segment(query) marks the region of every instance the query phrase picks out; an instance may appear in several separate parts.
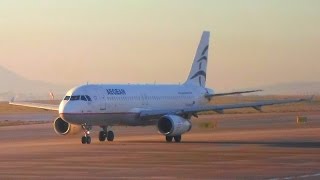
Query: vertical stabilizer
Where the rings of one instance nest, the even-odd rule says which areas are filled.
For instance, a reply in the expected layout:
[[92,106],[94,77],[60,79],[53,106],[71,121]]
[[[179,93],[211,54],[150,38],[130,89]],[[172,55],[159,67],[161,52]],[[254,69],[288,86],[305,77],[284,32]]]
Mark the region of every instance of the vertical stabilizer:
[[190,72],[187,81],[184,83],[188,85],[193,85],[198,86],[205,87],[206,81],[206,74],[208,58],[208,54],[209,42],[210,32],[208,31],[204,31],[201,38],[200,42],[198,46]]

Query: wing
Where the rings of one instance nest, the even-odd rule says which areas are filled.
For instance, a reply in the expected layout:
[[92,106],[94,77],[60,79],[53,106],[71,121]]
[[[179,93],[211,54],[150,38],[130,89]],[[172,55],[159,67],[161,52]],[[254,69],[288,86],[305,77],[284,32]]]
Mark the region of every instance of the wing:
[[296,99],[276,100],[263,101],[255,102],[241,103],[235,104],[215,105],[210,106],[194,107],[182,109],[168,110],[144,110],[140,112],[140,117],[143,119],[158,118],[162,116],[167,114],[184,115],[192,115],[196,117],[197,117],[197,113],[207,111],[214,111],[219,113],[223,113],[223,111],[228,109],[249,108],[253,108],[259,111],[261,111],[262,106],[266,106],[273,105],[281,104],[294,103],[306,101],[310,101],[314,98],[312,96],[311,98],[301,99]]
[[210,94],[206,94],[205,96],[206,98],[210,98],[218,96],[222,96],[233,95],[239,94],[250,93],[259,92],[263,90],[251,90],[249,91],[240,91],[232,92],[224,93]]
[[9,104],[14,105],[21,106],[30,107],[42,109],[49,110],[58,111],[59,109],[59,105],[51,104],[43,104],[39,103],[23,102],[9,102]]

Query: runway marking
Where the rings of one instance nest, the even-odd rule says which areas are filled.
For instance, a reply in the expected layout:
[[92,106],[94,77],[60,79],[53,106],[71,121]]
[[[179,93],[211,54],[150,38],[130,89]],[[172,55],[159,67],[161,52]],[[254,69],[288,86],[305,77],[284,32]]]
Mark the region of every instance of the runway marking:
[[320,173],[316,173],[312,174],[309,174],[297,176],[292,176],[277,178],[272,178],[268,180],[288,180],[300,178],[305,178],[316,177],[320,176]]

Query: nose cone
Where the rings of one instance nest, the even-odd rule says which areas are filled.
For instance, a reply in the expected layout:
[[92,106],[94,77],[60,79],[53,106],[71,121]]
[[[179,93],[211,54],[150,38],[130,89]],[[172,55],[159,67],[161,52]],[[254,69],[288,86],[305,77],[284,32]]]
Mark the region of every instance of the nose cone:
[[61,102],[59,108],[59,113],[61,118],[65,121],[70,122],[68,123],[72,123],[74,122],[74,118],[75,114],[73,113],[76,113],[75,109],[73,108],[73,104],[67,101],[63,101],[65,102]]
[[62,114],[67,114],[78,113],[78,109],[77,111],[78,108],[77,103],[72,102],[68,101],[64,101],[60,103],[59,109],[59,113]]
[[65,111],[65,109],[67,101],[63,101],[65,100],[61,101],[61,102],[59,106],[59,114],[63,114]]

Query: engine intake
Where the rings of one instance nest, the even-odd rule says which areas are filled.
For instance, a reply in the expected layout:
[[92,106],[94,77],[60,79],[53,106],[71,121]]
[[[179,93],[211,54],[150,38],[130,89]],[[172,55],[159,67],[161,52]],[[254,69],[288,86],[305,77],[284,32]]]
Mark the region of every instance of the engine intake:
[[82,127],[78,125],[71,124],[63,120],[62,118],[58,117],[58,119],[57,117],[53,123],[54,129],[57,134],[62,135],[75,135],[80,133],[82,129]]
[[179,116],[175,115],[165,115],[159,119],[157,126],[160,133],[167,136],[175,136],[180,135],[187,132],[191,130],[192,125],[190,121]]

